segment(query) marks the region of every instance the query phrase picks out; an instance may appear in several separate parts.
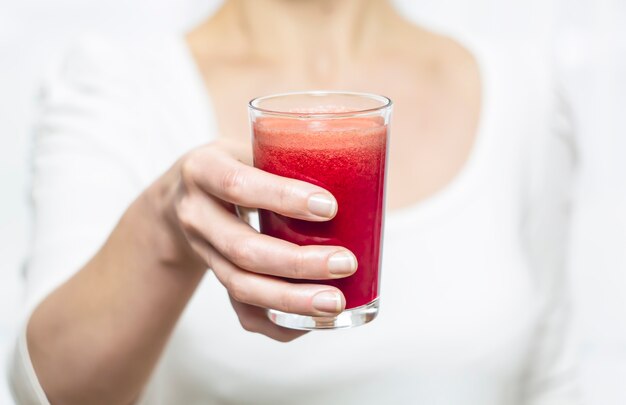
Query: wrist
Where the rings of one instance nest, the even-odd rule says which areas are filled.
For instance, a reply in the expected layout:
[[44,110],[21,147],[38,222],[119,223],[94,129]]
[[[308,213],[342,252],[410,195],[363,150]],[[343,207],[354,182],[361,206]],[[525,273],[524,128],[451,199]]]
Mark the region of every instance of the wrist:
[[177,219],[175,208],[175,201],[177,193],[177,181],[169,181],[172,173],[168,172],[144,191],[138,199],[138,210],[144,213],[144,217],[148,219],[148,227],[153,251],[158,262],[164,267],[182,269],[195,273],[199,272],[204,273],[207,267],[206,263],[195,252],[191,247]]

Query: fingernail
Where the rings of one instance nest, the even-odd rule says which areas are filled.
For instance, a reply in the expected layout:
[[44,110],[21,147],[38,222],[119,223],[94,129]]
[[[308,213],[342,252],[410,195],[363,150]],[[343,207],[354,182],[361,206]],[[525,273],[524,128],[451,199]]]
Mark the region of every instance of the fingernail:
[[336,275],[347,275],[353,273],[357,268],[357,261],[355,256],[351,253],[347,251],[341,251],[331,255],[327,262],[327,266],[330,273]]
[[308,210],[315,215],[323,217],[332,218],[336,214],[337,210],[337,204],[334,198],[328,196],[324,194],[319,193],[311,196],[308,200]]
[[312,304],[315,309],[321,312],[335,313],[340,312],[343,304],[341,296],[337,293],[330,291],[322,291],[314,296],[312,300]]

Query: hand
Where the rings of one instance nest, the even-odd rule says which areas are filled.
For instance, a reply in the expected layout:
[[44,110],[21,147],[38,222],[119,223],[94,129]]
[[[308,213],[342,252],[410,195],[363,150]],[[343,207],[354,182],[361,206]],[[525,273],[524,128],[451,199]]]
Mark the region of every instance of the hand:
[[345,299],[341,291],[331,286],[290,283],[276,277],[317,280],[342,278],[353,274],[357,267],[356,257],[349,251],[339,246],[300,246],[259,233],[237,216],[235,206],[267,209],[289,217],[311,221],[328,221],[337,213],[337,201],[326,190],[311,184],[270,174],[244,163],[250,154],[239,145],[221,141],[199,148],[185,155],[172,170],[165,178],[169,180],[170,221],[177,227],[187,246],[205,266],[211,268],[219,280],[227,289],[242,326],[249,331],[261,333],[280,341],[289,341],[304,333],[279,327],[268,320],[265,314],[265,308],[312,316],[333,316],[345,309]]

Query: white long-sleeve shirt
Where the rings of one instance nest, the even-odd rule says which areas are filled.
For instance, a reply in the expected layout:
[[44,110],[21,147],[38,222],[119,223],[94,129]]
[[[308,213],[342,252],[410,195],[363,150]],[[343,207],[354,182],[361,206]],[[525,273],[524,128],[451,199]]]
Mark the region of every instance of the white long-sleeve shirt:
[[[573,165],[571,136],[550,75],[539,55],[520,44],[498,45],[462,38],[479,62],[483,91],[479,129],[468,161],[450,184],[423,202],[386,214],[380,315],[373,323],[358,328],[331,332],[314,332],[286,345],[242,330],[222,286],[209,272],[188,304],[141,402],[147,404],[298,404],[559,405],[579,403],[569,329],[567,294],[563,263],[566,242],[570,179]],[[41,118],[37,127],[33,163],[34,234],[26,274],[27,294],[26,315],[52,290],[69,278],[98,250],[132,200],[186,151],[217,138],[217,127],[213,107],[194,62],[182,38],[157,38],[125,44],[90,37],[72,50],[44,87]],[[47,404],[31,363],[24,333],[19,335],[9,374],[18,404]]]

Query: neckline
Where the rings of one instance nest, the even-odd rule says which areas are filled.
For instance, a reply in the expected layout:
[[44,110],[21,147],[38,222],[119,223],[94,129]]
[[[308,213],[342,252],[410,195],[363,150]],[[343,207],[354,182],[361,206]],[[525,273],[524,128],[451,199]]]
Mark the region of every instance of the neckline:
[[[455,35],[451,33],[444,34],[453,40],[471,54],[477,66],[481,91],[480,108],[477,127],[472,146],[465,161],[452,179],[431,195],[410,205],[391,210],[387,209],[385,217],[385,229],[403,228],[418,222],[427,222],[450,210],[453,206],[465,201],[461,196],[476,188],[471,187],[485,162],[487,152],[488,140],[492,135],[491,127],[493,102],[492,101],[492,74],[488,60],[477,40],[466,35]],[[205,113],[204,118],[210,138],[205,140],[216,139],[218,129],[217,122],[210,93],[207,89],[200,70],[188,45],[184,36],[177,36],[176,44],[183,58],[184,67],[189,73],[187,83],[190,88],[190,94],[195,94],[201,113]],[[393,129],[390,141],[393,142]]]
[[404,228],[408,226],[412,226],[417,222],[423,223],[431,221],[453,208],[453,206],[466,201],[461,197],[476,189],[472,186],[475,182],[488,154],[487,149],[492,132],[490,129],[492,117],[492,88],[490,67],[485,54],[475,39],[465,36],[446,34],[450,38],[471,54],[477,66],[481,90],[479,116],[473,142],[467,157],[462,165],[453,178],[432,194],[421,200],[407,206],[391,210],[386,210],[385,223],[386,229]]

